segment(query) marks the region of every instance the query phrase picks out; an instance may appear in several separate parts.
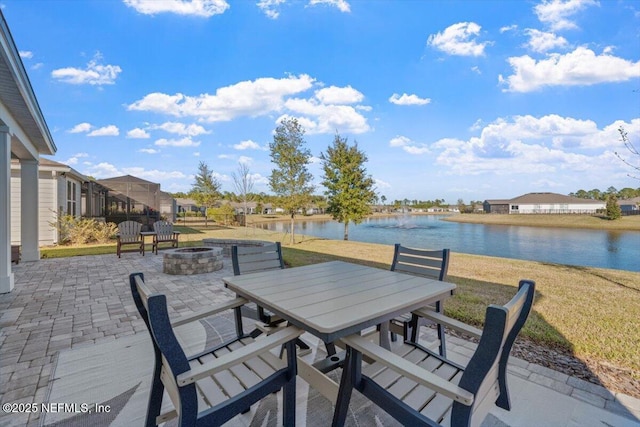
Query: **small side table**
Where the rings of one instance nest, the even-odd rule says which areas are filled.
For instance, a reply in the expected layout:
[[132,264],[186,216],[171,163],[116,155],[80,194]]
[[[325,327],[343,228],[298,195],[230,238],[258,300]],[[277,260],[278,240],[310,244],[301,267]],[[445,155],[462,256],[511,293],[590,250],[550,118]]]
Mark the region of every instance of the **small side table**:
[[[142,236],[143,244],[145,247],[145,251],[146,249],[146,237],[149,236],[153,237],[157,233],[154,231],[146,231],[144,232],[140,232],[141,237]],[[152,239],[152,243],[153,245],[153,241]]]

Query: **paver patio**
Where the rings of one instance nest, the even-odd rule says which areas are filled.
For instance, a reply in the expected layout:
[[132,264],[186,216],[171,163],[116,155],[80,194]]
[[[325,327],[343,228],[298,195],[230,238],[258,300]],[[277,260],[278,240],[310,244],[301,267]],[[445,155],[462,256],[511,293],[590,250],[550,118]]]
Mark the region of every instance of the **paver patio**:
[[[128,274],[143,271],[147,283],[157,292],[166,293],[172,316],[187,313],[234,297],[223,287],[221,278],[232,274],[230,259],[226,258],[224,268],[216,272],[189,276],[173,276],[162,273],[162,255],[127,253],[119,260],[115,254],[94,256],[48,259],[14,266],[15,288],[12,293],[0,295],[0,403],[42,403],[48,401],[52,377],[60,352],[93,344],[99,345],[148,332],[139,316],[130,295]],[[511,386],[514,410],[508,412],[495,408],[493,421],[515,426],[526,425],[640,425],[640,400],[601,387],[513,357],[510,361]],[[0,426],[41,425],[40,413],[0,414]],[[472,353],[474,344],[454,337],[448,342],[449,350],[463,358]]]

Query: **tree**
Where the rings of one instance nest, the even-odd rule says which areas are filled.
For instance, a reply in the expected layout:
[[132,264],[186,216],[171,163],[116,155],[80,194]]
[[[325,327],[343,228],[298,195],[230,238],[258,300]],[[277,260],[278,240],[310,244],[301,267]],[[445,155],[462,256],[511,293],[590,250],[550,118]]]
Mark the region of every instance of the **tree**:
[[198,172],[195,177],[195,181],[191,190],[190,195],[198,204],[207,208],[212,207],[219,198],[220,196],[220,183],[213,175],[213,171],[209,169],[209,168],[205,162],[201,161],[198,167]]
[[[640,157],[640,150],[629,140],[627,131],[622,125],[618,130],[621,136],[621,139],[624,144],[625,148],[633,155]],[[637,172],[640,173],[640,163],[636,164],[633,164],[633,161],[628,160],[616,151],[615,155],[625,164],[630,167]],[[636,176],[629,174],[628,176],[635,179],[640,179],[640,176]]]
[[458,209],[460,213],[465,213],[466,209],[466,206],[463,200],[464,199],[458,199],[457,204]]
[[312,176],[308,171],[307,166],[310,162],[311,152],[305,147],[304,130],[296,119],[284,119],[276,129],[273,142],[269,144],[271,160],[277,166],[272,171],[269,181],[270,188],[276,195],[281,197],[282,208],[291,215],[291,233],[290,242],[294,245],[294,237],[295,215],[298,209],[303,208],[307,205],[313,191]]
[[245,223],[246,227],[247,209],[247,204],[250,199],[250,194],[253,188],[254,183],[254,179],[250,174],[249,168],[247,164],[242,162],[238,164],[238,170],[232,173],[232,176],[234,183],[235,188],[240,198],[243,203],[243,208]]
[[325,193],[328,197],[328,211],[335,220],[344,224],[344,240],[348,240],[348,227],[350,222],[357,224],[361,222],[363,218],[371,214],[371,204],[375,201],[374,181],[366,172],[364,164],[367,160],[365,153],[359,150],[356,142],[353,146],[349,146],[346,138],[342,138],[336,132],[333,145],[328,147],[326,154],[322,153],[320,157],[323,163],[324,174],[322,183],[326,189]]
[[384,206],[386,202],[387,199],[385,195],[382,195],[380,199],[383,205]]
[[621,218],[622,214],[621,213],[621,209],[618,203],[617,198],[615,194],[611,194],[607,197],[606,206],[606,215],[609,220],[613,220]]

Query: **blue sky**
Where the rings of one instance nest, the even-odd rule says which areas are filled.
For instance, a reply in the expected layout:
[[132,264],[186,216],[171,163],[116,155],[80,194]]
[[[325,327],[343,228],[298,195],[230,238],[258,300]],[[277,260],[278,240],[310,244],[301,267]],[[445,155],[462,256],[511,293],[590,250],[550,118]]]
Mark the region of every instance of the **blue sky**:
[[333,140],[336,130],[368,154],[367,170],[376,181],[378,194],[394,199],[444,199],[448,202],[514,197],[528,192],[549,191],[566,194],[579,189],[638,187],[640,183],[613,153],[617,151],[638,163],[624,148],[617,130],[622,124],[635,144],[640,147],[640,2],[620,0],[468,1],[261,0],[257,1],[193,0],[55,1],[3,0],[2,8],[58,150],[54,160],[70,165],[82,173],[103,179],[128,173],[161,184],[164,191],[189,191],[200,160],[207,163],[222,182],[223,190],[234,191],[231,175],[242,161],[248,164],[256,182],[254,190],[269,193],[268,178],[273,168],[267,149],[277,123],[284,117],[297,117],[307,131],[306,142],[314,157],[311,167],[320,194],[321,166],[317,159]]

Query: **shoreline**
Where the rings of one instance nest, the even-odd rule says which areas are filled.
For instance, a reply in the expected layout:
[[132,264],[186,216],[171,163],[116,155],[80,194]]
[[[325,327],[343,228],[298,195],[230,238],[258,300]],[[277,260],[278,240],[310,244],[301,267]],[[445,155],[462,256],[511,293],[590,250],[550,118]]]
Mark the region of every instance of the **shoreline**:
[[[406,215],[412,216],[435,215],[445,216],[444,221],[493,225],[536,227],[586,229],[610,231],[633,232],[640,231],[640,215],[625,216],[617,220],[609,220],[599,217],[588,215],[544,215],[538,214],[516,215],[440,213],[410,213],[406,214],[390,213],[375,213],[367,218],[385,218]],[[251,226],[274,222],[289,222],[291,218],[286,215],[249,215],[247,225]],[[308,216],[302,215],[296,216],[295,221],[334,221],[330,214],[317,214]]]

